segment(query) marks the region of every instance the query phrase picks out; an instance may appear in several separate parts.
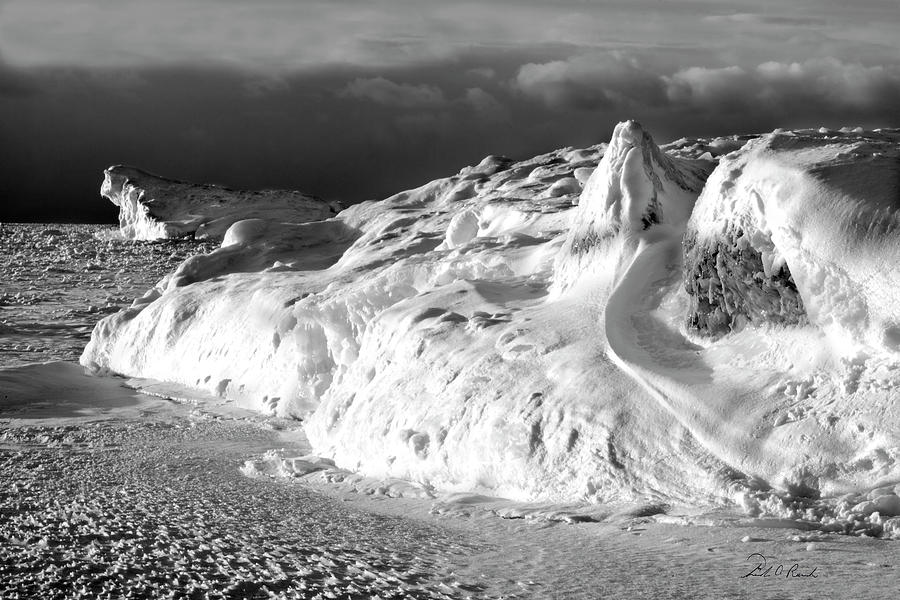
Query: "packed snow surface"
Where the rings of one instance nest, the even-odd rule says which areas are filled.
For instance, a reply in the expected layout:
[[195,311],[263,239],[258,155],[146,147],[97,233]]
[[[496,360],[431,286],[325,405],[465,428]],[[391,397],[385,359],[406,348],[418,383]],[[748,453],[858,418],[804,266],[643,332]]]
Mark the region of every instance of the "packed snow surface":
[[188,259],[141,298],[98,324],[80,362],[93,370],[178,383],[273,415],[301,417],[314,451],[340,467],[374,477],[405,479],[426,490],[480,490],[518,500],[628,502],[739,507],[754,516],[805,520],[834,530],[896,531],[900,507],[894,486],[900,481],[900,355],[897,351],[898,215],[898,131],[802,131],[706,140],[682,140],[660,148],[635,121],[618,125],[609,144],[583,149],[567,148],[520,162],[493,156],[461,172],[380,201],[358,204],[325,221],[306,223],[260,218],[234,223],[215,252]]
[[193,184],[156,176],[134,167],[116,165],[105,170],[100,193],[119,208],[120,236],[126,239],[148,240],[177,237],[193,234],[197,238],[221,238],[228,228],[237,221],[252,218],[263,218],[268,220],[298,222],[320,220],[334,215],[339,207],[296,191],[279,190],[240,191],[207,184]]

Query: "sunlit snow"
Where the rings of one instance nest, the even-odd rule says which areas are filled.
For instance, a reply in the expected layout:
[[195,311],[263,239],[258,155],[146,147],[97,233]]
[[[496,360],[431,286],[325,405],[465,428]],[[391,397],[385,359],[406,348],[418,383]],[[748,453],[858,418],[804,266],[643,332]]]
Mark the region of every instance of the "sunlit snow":
[[338,206],[295,191],[275,190],[251,191],[239,191],[219,186],[192,184],[153,175],[135,167],[117,165],[106,169],[100,193],[119,208],[120,236],[125,239],[148,240],[177,237],[192,233],[197,239],[210,238],[221,238],[225,231],[237,221],[261,216],[271,220],[307,221],[323,219],[333,215],[339,210]]
[[[899,532],[900,430],[900,315],[895,291],[900,280],[900,131],[800,131],[710,140],[681,140],[660,149],[637,122],[619,124],[608,145],[557,151],[518,163],[500,156],[381,201],[356,205],[325,221],[257,213],[230,226],[219,250],[189,259],[132,306],[99,322],[80,362],[94,371],[172,382],[235,401],[254,410],[302,419],[315,453],[366,477],[403,479],[430,491],[479,491],[518,500],[662,503],[695,506],[737,506],[754,517],[801,519],[841,531],[855,522],[888,534]],[[136,203],[122,225],[126,237],[157,235]],[[276,457],[304,470],[314,460]]]

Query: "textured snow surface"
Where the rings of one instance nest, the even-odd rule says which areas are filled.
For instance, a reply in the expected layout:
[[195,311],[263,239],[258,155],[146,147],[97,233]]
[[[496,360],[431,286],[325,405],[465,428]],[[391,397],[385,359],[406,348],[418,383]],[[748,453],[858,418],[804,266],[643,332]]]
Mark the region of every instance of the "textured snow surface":
[[[510,499],[738,506],[756,517],[803,519],[844,528],[850,515],[838,498],[890,496],[865,517],[870,532],[891,516],[891,486],[900,481],[900,361],[892,333],[896,282],[897,139],[895,133],[800,132],[709,140],[681,140],[661,149],[634,121],[618,125],[608,146],[560,150],[519,163],[499,156],[386,200],[353,206],[326,222],[298,223],[257,219],[233,224],[219,250],[188,260],[132,306],[99,322],[81,362],[94,370],[175,382],[278,415],[302,417],[315,453],[369,477],[408,479],[424,490],[484,490]],[[711,337],[698,324],[698,290],[722,309]],[[733,266],[720,272],[714,254],[725,249]],[[728,291],[714,293],[713,274]],[[752,307],[731,308],[735,297]],[[740,248],[756,249],[741,262]]]
[[156,176],[133,167],[118,165],[105,170],[100,193],[119,208],[120,236],[126,239],[149,240],[176,237],[192,234],[198,238],[221,238],[227,229],[237,221],[252,218],[264,218],[268,220],[298,222],[319,220],[335,215],[338,206],[298,192],[282,190],[239,191],[213,185],[192,184]]
[[[402,481],[377,481],[331,467],[327,458],[299,458],[310,451],[297,422],[245,411],[217,398],[179,403],[122,388],[118,379],[86,377],[76,364],[58,362],[0,370],[0,471],[3,475],[0,491],[0,597],[6,599],[189,598],[224,599],[402,598],[539,600],[549,598],[665,598],[670,600],[777,599],[794,598],[881,600],[895,596],[900,545],[874,539],[795,529],[800,524],[719,514],[673,518],[658,504],[618,507],[577,503],[518,503],[471,493],[435,494],[426,498],[394,497],[415,486]],[[782,575],[756,578],[742,577],[756,568],[761,556]],[[864,513],[887,503],[864,497],[848,501]],[[900,536],[900,518],[884,520],[882,537]],[[788,576],[791,570],[818,575],[806,578]],[[257,456],[241,470],[236,468],[248,456]],[[288,477],[269,477],[275,471],[287,472]]]
[[77,361],[90,337],[92,329],[102,316],[117,312],[167,273],[193,254],[210,252],[218,246],[215,242],[178,239],[147,241],[110,240],[115,231],[113,226],[74,224],[5,224],[0,224],[0,326],[0,367],[56,360]]

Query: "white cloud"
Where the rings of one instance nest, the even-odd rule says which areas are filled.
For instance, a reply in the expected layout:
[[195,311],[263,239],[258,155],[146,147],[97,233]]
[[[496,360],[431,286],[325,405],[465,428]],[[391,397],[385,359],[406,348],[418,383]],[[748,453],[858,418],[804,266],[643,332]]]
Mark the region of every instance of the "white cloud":
[[373,78],[357,78],[340,91],[339,95],[343,97],[366,99],[382,105],[403,108],[432,108],[444,105],[446,100],[442,90],[438,87],[424,84],[416,85],[403,83],[399,84],[382,77]]
[[246,94],[251,97],[259,97],[268,95],[273,93],[286,92],[289,88],[289,84],[285,78],[277,74],[269,73],[250,78],[242,84]]
[[421,27],[416,11],[402,10],[399,5],[413,4],[412,0],[392,0],[395,10],[386,10],[382,4],[357,0],[255,0],[251,2],[232,0],[5,0],[0,6],[0,51],[13,65],[25,67],[70,66],[113,68],[137,66],[213,65],[250,70],[293,71],[329,64],[351,64],[363,66],[398,65],[441,56],[447,51],[441,39],[425,40],[417,32]]
[[487,67],[478,67],[470,69],[466,72],[469,75],[481,78],[490,80],[495,78],[496,74],[495,68]]
[[681,70],[664,78],[668,98],[674,103],[709,109],[738,109],[742,107],[755,106],[777,111],[786,111],[804,104],[817,109],[839,110],[843,109],[872,110],[900,103],[900,65],[864,65],[857,63],[846,63],[834,58],[823,58],[799,62],[766,62],[747,70],[737,67],[711,69],[696,67]]
[[480,117],[487,120],[504,120],[509,118],[509,111],[491,94],[480,88],[476,87],[467,89],[464,97],[464,101],[473,108],[476,114]]
[[521,67],[512,83],[514,89],[554,110],[564,111],[575,109],[627,112],[671,108],[713,111],[734,114],[741,112],[758,116],[764,113],[775,115],[800,114],[807,108],[818,114],[845,110],[860,113],[884,113],[900,103],[900,63],[868,65],[831,58],[820,58],[789,62],[770,61],[748,66],[693,66],[673,69],[658,61],[652,62],[620,52],[597,55],[577,55],[564,60],[526,64]]
[[754,25],[794,26],[809,26],[824,25],[827,21],[820,17],[778,14],[772,15],[742,12],[722,15],[708,15],[703,18],[703,22],[726,25],[729,24]]
[[529,97],[539,100],[552,109],[574,109],[625,108],[631,105],[657,104],[663,97],[661,83],[656,75],[642,66],[636,58],[619,52],[609,52],[604,54],[575,56],[565,60],[526,64],[521,67],[513,83],[514,87]]
[[692,67],[681,70],[670,76],[663,76],[666,86],[666,92],[669,99],[676,104],[687,103],[706,103],[711,101],[740,100],[747,94],[748,74],[743,68],[736,66],[719,68]]
[[[732,52],[755,63],[788,55],[803,59],[819,55],[818,49],[785,36],[784,27],[802,25],[805,33],[819,33],[863,61],[876,51],[896,54],[900,47],[896,29],[896,0],[843,0],[757,0],[750,14],[745,0],[606,0],[602,3],[579,0],[494,0],[490,2],[417,0],[157,0],[1,0],[0,5],[0,52],[13,67],[73,66],[110,68],[210,64],[248,70],[295,71],[337,64],[370,67],[409,66],[451,58],[474,51],[504,53],[510,49],[531,51],[531,56],[550,56],[550,50],[568,46],[584,53],[599,49],[643,48],[666,54],[702,49],[714,53]],[[727,14],[702,18],[714,9]]]
[[432,122],[436,113],[451,111],[458,113],[462,110],[472,111],[480,119],[491,121],[505,120],[509,118],[509,111],[495,96],[479,87],[467,88],[460,97],[448,98],[441,88],[433,85],[421,84],[398,83],[382,77],[356,78],[337,92],[338,97],[364,100],[402,111],[407,123],[424,121]]

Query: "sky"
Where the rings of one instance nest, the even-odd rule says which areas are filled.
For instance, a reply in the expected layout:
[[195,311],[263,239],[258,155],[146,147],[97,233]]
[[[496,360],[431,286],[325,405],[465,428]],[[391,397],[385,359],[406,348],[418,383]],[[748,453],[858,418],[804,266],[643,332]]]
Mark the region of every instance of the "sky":
[[126,163],[172,178],[252,189],[287,188],[349,203],[384,197],[454,172],[492,153],[522,159],[565,146],[587,146],[606,141],[617,121],[633,118],[642,122],[660,143],[683,137],[771,131],[778,127],[900,127],[900,0],[494,0],[481,2],[425,0],[0,0],[0,221],[115,221],[116,209],[98,194],[104,167]]

